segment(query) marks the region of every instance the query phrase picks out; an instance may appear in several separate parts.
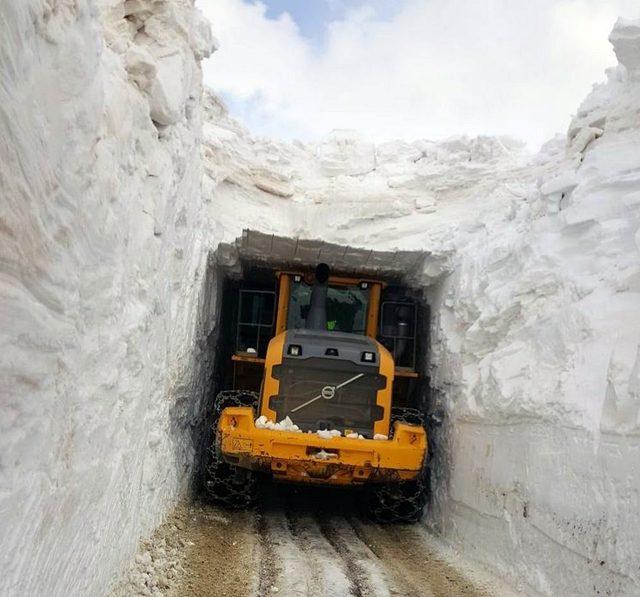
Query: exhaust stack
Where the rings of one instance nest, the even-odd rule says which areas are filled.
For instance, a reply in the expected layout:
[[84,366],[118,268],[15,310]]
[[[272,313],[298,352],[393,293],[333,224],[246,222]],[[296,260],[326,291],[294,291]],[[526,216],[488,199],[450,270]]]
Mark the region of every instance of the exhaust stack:
[[316,268],[315,273],[315,282],[311,294],[309,311],[306,321],[306,328],[327,331],[327,305],[328,283],[330,273],[330,269],[328,265],[324,263],[320,263]]

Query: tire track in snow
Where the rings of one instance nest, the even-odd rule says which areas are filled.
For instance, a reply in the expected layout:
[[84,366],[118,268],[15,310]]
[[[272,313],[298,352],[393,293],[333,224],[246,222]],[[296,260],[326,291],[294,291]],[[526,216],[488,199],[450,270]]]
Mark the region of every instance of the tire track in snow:
[[260,507],[256,514],[255,523],[255,531],[258,538],[259,552],[259,573],[257,593],[259,597],[263,597],[270,594],[278,574],[278,569],[276,565],[276,559],[273,547],[268,532],[268,528],[266,516],[264,508]]
[[[419,595],[422,597],[435,597],[428,585],[419,586],[415,584],[412,578],[412,574],[408,574],[404,569],[398,566],[398,562],[394,559],[389,557],[388,551],[383,548],[377,538],[380,533],[384,534],[389,531],[375,523],[356,520],[351,521],[355,533],[360,541],[367,545],[387,570],[389,575],[403,588],[395,593],[399,595]],[[402,548],[403,540],[398,537],[399,547]]]
[[387,579],[379,563],[376,555],[359,538],[346,518],[329,517],[321,514],[317,518],[320,531],[344,562],[345,571],[350,583],[350,594],[354,597],[388,597],[393,594],[389,591]]
[[[228,595],[306,597],[344,596],[359,597],[485,597],[489,595],[515,595],[514,591],[500,589],[500,583],[458,558],[451,558],[422,525],[379,525],[357,517],[357,506],[346,493],[312,492],[287,487],[278,492],[266,493],[256,512],[226,512],[207,505],[193,505],[184,519],[184,528],[174,527],[166,545],[183,545],[185,574],[167,595],[202,597]],[[167,580],[159,577],[142,579],[145,584],[153,580],[167,584]]]
[[263,524],[260,530],[261,536],[260,541],[270,549],[271,557],[266,559],[261,565],[261,579],[266,579],[260,584],[258,596],[263,597],[276,593],[293,597],[307,597],[312,594],[313,576],[309,562],[293,534],[285,513],[284,500],[273,491],[271,487],[266,487],[261,508]]
[[[329,490],[319,490],[311,488],[286,488],[275,486],[271,495],[274,503],[284,510],[290,535],[305,555],[310,578],[309,596],[348,595],[366,597],[387,597],[391,594],[387,587],[382,565],[368,547],[360,542],[352,527],[341,513],[346,509],[350,511],[354,509],[353,495]],[[277,510],[273,510],[270,515],[277,516]]]
[[310,512],[304,511],[299,514],[288,499],[286,513],[290,529],[293,536],[300,548],[307,556],[307,560],[311,569],[311,583],[309,595],[317,596],[330,595],[345,595],[349,594],[351,583],[345,572],[342,559],[338,556],[333,547],[322,534],[315,519]]
[[427,532],[419,525],[380,525],[354,520],[353,523],[356,535],[376,553],[390,574],[400,583],[404,590],[401,594],[440,597],[452,595],[463,597],[485,597],[491,593],[484,588],[475,586],[472,582],[431,550],[421,534]]

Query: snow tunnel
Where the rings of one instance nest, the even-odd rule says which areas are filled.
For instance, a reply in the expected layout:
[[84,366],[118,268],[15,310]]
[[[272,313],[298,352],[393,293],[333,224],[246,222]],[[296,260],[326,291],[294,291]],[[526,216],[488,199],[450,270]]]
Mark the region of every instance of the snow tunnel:
[[[277,333],[276,326],[280,277],[285,272],[294,275],[291,300],[296,306],[287,313],[287,328],[304,327],[304,315],[308,305],[312,274],[318,263],[327,263],[333,275],[352,280],[354,285],[347,289],[329,288],[330,326],[337,331],[364,332],[368,312],[372,309],[378,310],[376,338],[394,356],[395,370],[393,404],[417,409],[426,417],[434,408],[430,380],[430,305],[421,275],[430,256],[423,251],[382,251],[371,248],[353,247],[319,240],[279,236],[245,229],[241,236],[231,243],[221,243],[210,257],[206,282],[207,303],[203,323],[208,330],[203,371],[205,395],[197,406],[194,442],[196,454],[195,485],[199,491],[208,450],[212,440],[211,418],[215,396],[222,390],[238,389],[259,392],[268,342]],[[375,299],[367,281],[379,281],[381,290]]]

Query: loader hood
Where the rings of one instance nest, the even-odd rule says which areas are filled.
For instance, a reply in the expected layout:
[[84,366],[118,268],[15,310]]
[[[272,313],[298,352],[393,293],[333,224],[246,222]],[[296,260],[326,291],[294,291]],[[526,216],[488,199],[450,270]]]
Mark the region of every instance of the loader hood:
[[289,416],[303,431],[315,431],[319,429],[335,429],[356,432],[370,438],[374,435],[374,424],[384,418],[384,408],[378,402],[378,392],[384,389],[390,381],[379,371],[382,351],[387,352],[377,342],[365,336],[315,330],[294,330],[286,333],[281,364],[273,367],[272,376],[279,381],[278,395],[270,397],[269,407],[276,413],[277,421]]

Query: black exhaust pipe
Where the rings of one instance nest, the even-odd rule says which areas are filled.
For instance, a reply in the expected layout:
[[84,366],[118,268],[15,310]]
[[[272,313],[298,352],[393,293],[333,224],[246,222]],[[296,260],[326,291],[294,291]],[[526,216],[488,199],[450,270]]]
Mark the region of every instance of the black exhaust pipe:
[[316,267],[315,274],[315,282],[311,294],[309,310],[306,320],[306,328],[327,331],[327,304],[328,282],[330,274],[330,267],[325,263],[321,263]]

